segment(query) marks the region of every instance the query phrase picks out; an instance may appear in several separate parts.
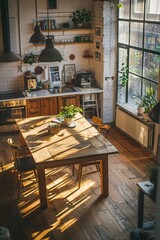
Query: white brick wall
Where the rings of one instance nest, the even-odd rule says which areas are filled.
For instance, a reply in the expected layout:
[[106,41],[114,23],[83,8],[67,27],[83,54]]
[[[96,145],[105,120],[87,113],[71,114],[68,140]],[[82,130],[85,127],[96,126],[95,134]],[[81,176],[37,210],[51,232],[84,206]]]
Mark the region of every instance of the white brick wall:
[[[103,120],[103,122],[110,123],[114,121],[115,115],[115,105],[116,97],[115,99],[116,89],[116,68],[115,70],[116,62],[116,23],[115,18],[116,20],[116,6],[112,4],[109,2],[101,2],[97,1],[99,2],[95,2],[95,27],[100,27],[102,32],[100,37],[95,37],[95,41],[100,41],[102,47],[98,50],[101,54],[101,62],[97,63],[95,63],[95,74],[99,84],[104,90],[103,94],[100,99],[101,116]],[[112,80],[105,80],[108,78],[112,78]],[[96,47],[94,51],[97,51]]]

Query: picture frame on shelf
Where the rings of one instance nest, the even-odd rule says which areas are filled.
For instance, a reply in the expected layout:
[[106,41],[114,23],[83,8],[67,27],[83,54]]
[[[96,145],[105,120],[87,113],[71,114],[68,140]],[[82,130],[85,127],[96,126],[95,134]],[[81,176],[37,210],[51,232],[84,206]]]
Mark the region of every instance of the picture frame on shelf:
[[97,36],[101,36],[101,28],[97,27],[95,27],[95,35]]
[[72,79],[75,78],[76,74],[76,68],[75,64],[67,64],[63,66],[64,74],[64,78],[66,83],[71,82]]
[[96,51],[95,54],[95,60],[97,61],[101,61],[101,53]]
[[47,1],[48,5],[48,9],[57,9],[57,0],[49,0]]
[[50,78],[50,82],[53,87],[55,86],[59,86],[60,84],[60,80],[59,67],[57,66],[53,66],[55,67],[49,67]]

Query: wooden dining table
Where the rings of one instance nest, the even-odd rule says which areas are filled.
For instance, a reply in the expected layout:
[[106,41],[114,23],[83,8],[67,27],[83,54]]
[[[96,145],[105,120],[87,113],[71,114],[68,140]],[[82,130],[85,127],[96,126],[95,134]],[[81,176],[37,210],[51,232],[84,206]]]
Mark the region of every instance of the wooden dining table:
[[44,116],[31,118],[17,119],[16,120],[17,125],[20,131],[22,139],[27,144],[34,159],[36,163],[37,169],[39,192],[40,200],[40,204],[42,208],[47,208],[48,204],[47,197],[45,169],[47,169],[89,162],[100,160],[101,170],[100,179],[101,177],[101,194],[108,197],[109,191],[109,178],[108,159],[108,155],[118,153],[118,150],[101,134],[97,131],[95,127],[90,124],[79,112],[75,117],[73,127],[68,127],[62,124],[60,132],[56,134],[49,134],[47,127],[51,123],[56,120],[56,116]]

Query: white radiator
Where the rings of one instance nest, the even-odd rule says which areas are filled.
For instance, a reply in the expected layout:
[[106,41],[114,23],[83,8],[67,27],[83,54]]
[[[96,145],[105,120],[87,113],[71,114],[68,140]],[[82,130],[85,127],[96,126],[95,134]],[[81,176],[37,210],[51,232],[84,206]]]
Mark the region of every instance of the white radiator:
[[116,113],[116,126],[133,138],[141,144],[148,148],[153,149],[153,140],[154,130],[154,126],[153,124],[149,125],[147,125],[135,118],[130,115],[119,108],[117,106]]

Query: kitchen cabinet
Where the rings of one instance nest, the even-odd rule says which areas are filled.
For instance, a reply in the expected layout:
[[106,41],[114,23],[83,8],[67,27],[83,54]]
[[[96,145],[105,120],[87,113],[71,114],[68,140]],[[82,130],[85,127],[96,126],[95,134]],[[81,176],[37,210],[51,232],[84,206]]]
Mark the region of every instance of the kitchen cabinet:
[[50,98],[44,98],[32,99],[28,99],[26,102],[26,111],[27,117],[32,117],[44,115],[54,115],[58,113],[57,102],[57,97],[52,97]]
[[80,95],[68,95],[66,96],[59,96],[58,99],[58,111],[60,112],[62,108],[63,107],[69,105],[73,105],[77,107],[81,106],[80,105]]

